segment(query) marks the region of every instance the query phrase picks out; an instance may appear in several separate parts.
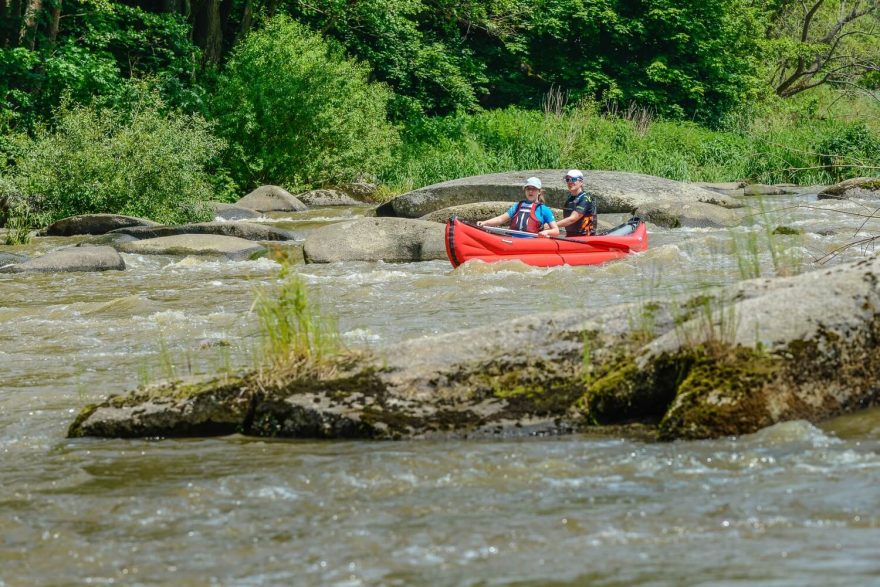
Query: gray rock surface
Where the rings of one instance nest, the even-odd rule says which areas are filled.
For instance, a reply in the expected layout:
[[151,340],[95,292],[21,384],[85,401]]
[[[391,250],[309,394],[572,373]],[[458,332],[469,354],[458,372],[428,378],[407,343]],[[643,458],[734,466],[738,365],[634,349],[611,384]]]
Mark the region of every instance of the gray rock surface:
[[[173,384],[141,390],[86,408],[71,427],[70,435],[127,436],[180,435],[202,430],[224,433],[239,430],[253,435],[316,438],[398,438],[475,437],[512,434],[555,434],[637,420],[656,422],[660,438],[704,438],[748,433],[784,420],[805,419],[812,422],[880,403],[877,382],[880,377],[880,259],[873,258],[789,278],[751,280],[688,302],[662,300],[645,305],[616,307],[587,319],[580,310],[529,316],[492,327],[409,340],[386,348],[379,354],[347,357],[322,376],[303,376],[274,387],[261,386],[252,374],[230,381],[209,380],[187,390]],[[590,340],[590,362],[584,362],[584,335]]]
[[254,210],[233,204],[218,202],[210,202],[211,208],[214,212],[216,218],[229,221],[233,221],[254,219],[263,217],[263,214]]
[[125,270],[125,262],[114,248],[107,246],[84,246],[66,248],[53,251],[17,264],[0,267],[0,273],[38,273],[61,272],[83,272],[117,270]]
[[266,252],[266,248],[251,241],[235,237],[196,234],[179,235],[154,238],[116,244],[118,251],[134,254],[179,255],[179,256],[194,255],[219,256],[232,260],[243,260],[252,258]]
[[364,202],[371,202],[377,191],[377,185],[373,183],[365,181],[359,181],[340,185],[335,188],[340,191],[341,191],[355,199]]
[[642,205],[635,211],[635,215],[646,221],[665,228],[692,227],[728,227],[737,225],[739,221],[739,214],[734,210],[700,202],[690,202],[686,203],[653,203]]
[[858,178],[852,178],[826,188],[818,194],[818,199],[876,199],[880,198],[880,178],[873,177],[860,177]]
[[230,236],[255,241],[273,241],[296,240],[297,236],[294,232],[263,224],[234,221],[228,222],[214,222],[166,226],[144,227],[133,227],[114,230],[113,233],[121,233],[143,239],[189,234],[201,234]]
[[398,218],[362,218],[351,221],[336,223],[318,229],[309,234],[304,243],[304,255],[307,263],[325,263],[341,261],[370,261],[403,262],[446,259],[444,236],[444,226],[438,223]]
[[141,218],[112,214],[89,214],[69,217],[57,221],[47,227],[44,232],[48,236],[68,236],[85,234],[94,235],[101,235],[120,228],[139,226],[158,226],[159,224],[150,220]]
[[329,189],[313,190],[299,194],[296,197],[308,207],[331,206],[362,206],[367,205],[363,202],[353,198],[347,194],[341,191]]
[[772,195],[779,195],[791,193],[790,188],[792,186],[782,186],[762,184],[749,184],[744,187],[744,195],[747,196]]
[[[499,173],[458,179],[428,186],[402,195],[378,207],[377,215],[417,218],[442,208],[477,202],[494,201],[515,201],[522,198],[524,181],[531,176],[542,178],[547,204],[555,208],[562,208],[568,194],[563,181],[565,170],[531,170],[519,172]],[[741,203],[731,197],[690,184],[635,173],[602,171],[585,171],[585,186],[596,198],[599,214],[620,212],[633,213],[640,207],[648,204],[683,203],[699,202],[732,208],[741,207]]]
[[236,202],[235,205],[241,207],[261,212],[284,211],[306,211],[308,207],[295,197],[281,187],[272,185],[264,185],[254,190]]
[[13,264],[18,264],[24,262],[29,258],[27,256],[18,254],[4,252],[0,252],[0,267]]
[[746,186],[746,182],[740,181],[733,182],[694,182],[693,185],[706,189],[722,193],[734,192],[742,189]]

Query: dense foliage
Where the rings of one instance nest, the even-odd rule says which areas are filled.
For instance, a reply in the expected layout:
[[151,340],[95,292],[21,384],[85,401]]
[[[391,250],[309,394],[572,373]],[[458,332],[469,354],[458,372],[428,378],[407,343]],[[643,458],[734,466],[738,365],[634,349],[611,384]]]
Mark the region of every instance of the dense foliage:
[[234,178],[243,186],[269,182],[299,185],[309,182],[351,180],[359,174],[377,170],[387,162],[397,139],[396,131],[387,120],[387,103],[391,93],[382,85],[368,82],[368,68],[347,58],[317,35],[286,17],[278,16],[268,22],[266,27],[249,35],[234,51],[219,81],[213,109],[219,122],[219,132],[235,146],[228,160]]
[[[90,211],[129,212],[167,221],[197,216],[200,201],[230,198],[261,183],[280,183],[292,189],[371,177],[399,190],[464,175],[517,168],[574,166],[639,171],[677,179],[821,182],[874,173],[878,165],[878,109],[843,97],[843,90],[877,96],[880,0],[381,0],[202,0],[195,2],[176,0],[0,0],[0,198],[16,202],[17,214],[27,216],[41,209],[51,216]],[[0,216],[12,210],[0,201]]]
[[154,94],[147,94],[132,103],[127,110],[63,104],[53,127],[39,125],[32,136],[21,134],[14,136],[9,147],[16,164],[8,172],[17,191],[48,221],[79,213],[120,213],[170,223],[210,218],[204,204],[214,193],[208,167],[222,147],[222,142],[211,135],[209,124],[200,117],[165,111],[161,100]]

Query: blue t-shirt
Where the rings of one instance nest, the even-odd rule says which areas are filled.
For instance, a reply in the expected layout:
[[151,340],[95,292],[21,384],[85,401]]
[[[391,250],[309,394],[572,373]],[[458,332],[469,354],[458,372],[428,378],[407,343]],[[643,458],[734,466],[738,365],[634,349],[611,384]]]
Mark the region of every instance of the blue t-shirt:
[[[555,221],[555,217],[549,207],[545,204],[539,204],[535,212],[535,216],[542,224],[548,224]],[[514,204],[508,209],[507,214],[511,219],[514,217],[520,204],[519,202]]]

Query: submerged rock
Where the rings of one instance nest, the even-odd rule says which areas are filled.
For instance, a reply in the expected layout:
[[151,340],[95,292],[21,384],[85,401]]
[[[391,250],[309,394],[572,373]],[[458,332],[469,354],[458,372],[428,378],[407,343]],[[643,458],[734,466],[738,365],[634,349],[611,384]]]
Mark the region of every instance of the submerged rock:
[[208,222],[201,223],[167,226],[141,227],[122,228],[112,231],[143,239],[190,234],[202,234],[228,236],[255,241],[275,241],[296,240],[297,236],[292,232],[275,227],[262,224],[243,222]]
[[343,261],[371,261],[404,262],[446,259],[443,225],[426,221],[392,218],[361,218],[355,220],[332,224],[316,230],[309,234],[304,243],[304,255],[307,263],[325,263]]
[[26,256],[12,253],[0,252],[0,267],[8,265],[17,264],[21,263],[27,260],[29,258]]
[[[613,308],[590,320],[579,311],[525,317],[494,327],[409,340],[387,348],[378,354],[345,355],[323,374],[259,381],[256,372],[243,374],[234,388],[215,380],[182,395],[170,384],[116,397],[84,410],[69,431],[72,436],[172,436],[213,430],[257,435],[315,438],[389,438],[470,437],[517,434],[554,434],[638,422],[653,426],[661,439],[703,438],[750,433],[777,422],[799,419],[815,422],[880,402],[880,259],[874,258],[787,278],[750,280],[714,294],[698,296],[687,302],[661,301]],[[224,417],[205,419],[206,405]]]
[[[428,186],[399,196],[377,208],[377,215],[417,218],[439,209],[476,202],[493,201],[517,201],[523,197],[522,187],[529,176],[536,176],[542,179],[547,202],[552,207],[561,208],[569,194],[563,181],[565,170],[532,170],[519,172],[499,173],[458,179]],[[742,207],[741,203],[731,197],[690,184],[636,173],[604,171],[585,171],[585,188],[596,197],[599,214],[620,212],[633,214],[639,207],[652,204],[681,203],[703,203],[731,208]]]
[[56,221],[47,227],[44,232],[48,236],[68,236],[85,234],[92,235],[101,235],[122,228],[138,226],[159,226],[157,222],[141,218],[112,214],[87,214],[69,217]]
[[250,259],[265,253],[266,247],[238,237],[193,234],[185,234],[119,243],[114,246],[121,252],[137,254],[176,255],[184,256],[193,255],[220,256],[232,260],[243,260]]
[[254,190],[236,202],[235,205],[241,207],[251,209],[260,212],[285,211],[306,211],[308,207],[295,197],[281,187],[272,185],[264,185]]
[[52,251],[42,256],[33,258],[20,263],[0,267],[0,273],[36,273],[59,272],[82,272],[116,270],[125,270],[125,262],[114,248],[107,246],[84,246],[67,248]]

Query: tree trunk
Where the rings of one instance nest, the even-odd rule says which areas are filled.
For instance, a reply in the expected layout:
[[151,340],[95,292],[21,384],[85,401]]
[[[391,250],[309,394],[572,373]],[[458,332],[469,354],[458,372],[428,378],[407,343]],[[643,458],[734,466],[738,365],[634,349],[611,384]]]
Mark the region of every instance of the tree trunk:
[[38,19],[39,14],[42,10],[42,0],[28,0],[24,18],[19,34],[19,43],[33,50],[35,49],[37,33]]
[[218,63],[222,53],[222,43],[223,39],[222,24],[220,17],[220,0],[199,0],[193,4],[193,42],[202,49],[205,63]]
[[249,31],[252,25],[252,21],[253,9],[252,0],[245,0],[239,33],[241,37],[244,37]]
[[54,45],[56,39],[59,31],[62,0],[56,0],[57,4],[51,9],[51,16],[48,33],[48,41],[50,45]]

